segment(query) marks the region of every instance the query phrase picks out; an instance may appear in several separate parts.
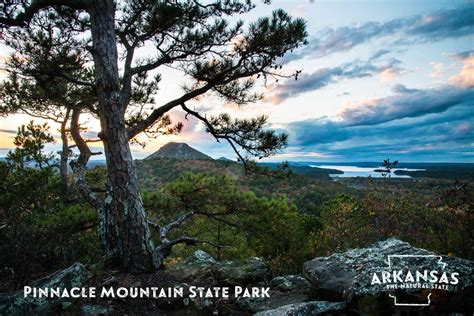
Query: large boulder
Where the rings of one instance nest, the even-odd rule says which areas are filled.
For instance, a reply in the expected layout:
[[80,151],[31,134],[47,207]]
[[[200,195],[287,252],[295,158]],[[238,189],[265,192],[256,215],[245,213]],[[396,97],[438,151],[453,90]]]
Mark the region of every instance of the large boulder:
[[[231,299],[211,298],[187,298],[160,305],[160,307],[170,309],[186,307],[189,309],[206,310],[216,305],[224,304],[228,306],[232,306],[250,313],[274,307],[274,304],[267,304],[270,300],[263,298],[255,298],[241,297],[237,299],[233,297],[233,290],[235,286],[247,288],[255,286],[263,287],[268,282],[269,276],[269,268],[263,259],[256,257],[252,257],[239,261],[217,261],[209,254],[201,250],[196,250],[194,254],[179,263],[167,266],[167,271],[182,282],[186,298],[189,291],[189,286],[220,287],[230,287]],[[306,298],[306,296],[300,295],[293,300],[287,300],[288,304],[296,301],[300,302]],[[285,296],[280,298],[274,297],[280,302],[277,306],[281,306],[289,296],[285,292]],[[274,298],[273,293],[271,293],[270,301]]]
[[267,280],[269,273],[268,267],[264,260],[256,257],[252,257],[242,261],[217,261],[209,254],[201,250],[196,250],[193,255],[182,262],[177,264],[171,265],[167,268],[170,272],[179,274],[179,278],[186,282],[196,285],[202,285],[241,286],[245,286],[258,283]]
[[82,316],[87,316],[106,315],[111,314],[113,313],[113,309],[109,307],[98,305],[84,305],[80,307],[81,311]]
[[255,316],[304,316],[327,315],[332,315],[336,314],[345,308],[346,304],[342,302],[312,301],[310,302],[306,302],[294,304],[286,305],[274,309],[261,312],[255,314]]
[[[3,315],[47,314],[56,313],[68,307],[73,302],[74,298],[68,297],[54,297],[52,298],[29,295],[25,297],[23,290],[12,293],[0,294],[0,314]],[[60,288],[61,292],[65,289],[69,290],[74,287],[81,287],[87,279],[87,272],[84,266],[79,263],[75,263],[66,269],[54,273],[31,284],[30,286],[43,289]]]
[[303,277],[298,275],[289,275],[285,276],[279,276],[272,279],[269,283],[270,290],[269,293],[269,297],[240,298],[235,302],[239,309],[247,312],[252,313],[275,309],[284,305],[288,305],[298,303],[311,301],[310,293],[311,291],[310,283]]
[[219,264],[216,270],[216,276],[219,281],[219,283],[230,286],[242,286],[260,283],[258,282],[266,281],[269,276],[269,268],[263,259],[256,257],[251,257],[239,262],[235,261],[224,261]]
[[188,257],[184,262],[188,265],[211,265],[216,264],[216,260],[209,254],[206,252],[202,250],[196,250],[193,254],[192,256]]
[[[439,304],[446,306],[446,302],[450,301],[450,310],[469,310],[473,300],[466,299],[471,296],[474,282],[474,262],[454,257],[441,256],[427,250],[413,247],[408,243],[394,238],[390,238],[386,240],[377,242],[366,248],[355,249],[325,257],[316,258],[304,264],[304,275],[312,285],[314,296],[320,299],[349,302],[362,297],[367,301],[367,297],[389,299],[394,301],[398,299],[399,305],[403,299],[418,304],[428,303],[436,304],[435,300],[439,297]],[[441,275],[445,272],[448,277],[448,282],[455,281],[451,277],[452,273],[457,273],[458,285],[449,284],[447,289],[418,288],[414,289],[399,289],[389,288],[388,284],[412,284],[411,280],[406,278],[409,271],[416,277],[416,271],[424,273],[425,269],[429,273],[437,270],[439,282],[425,282],[421,278],[421,282],[433,287],[434,283],[441,284]],[[403,271],[397,275],[400,279],[394,279],[393,272]],[[389,279],[383,280],[384,274]]]

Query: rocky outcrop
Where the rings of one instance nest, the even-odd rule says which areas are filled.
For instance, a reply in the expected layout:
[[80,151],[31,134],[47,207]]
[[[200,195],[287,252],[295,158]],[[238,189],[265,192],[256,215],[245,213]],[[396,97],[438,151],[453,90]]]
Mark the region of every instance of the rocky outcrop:
[[208,254],[201,250],[196,250],[192,256],[188,258],[182,263],[176,264],[168,267],[168,271],[175,273],[179,273],[183,281],[199,285],[206,285],[208,286],[218,284],[224,286],[245,286],[251,284],[255,284],[267,280],[269,276],[269,270],[267,265],[262,258],[252,257],[242,261],[217,261]]
[[199,266],[208,265],[212,265],[217,263],[217,262],[211,255],[206,252],[202,250],[196,250],[193,254],[193,255],[189,257],[185,260],[185,264],[189,266],[190,265],[201,265]]
[[[38,315],[56,313],[68,307],[73,302],[74,298],[68,297],[60,297],[48,298],[30,295],[25,297],[23,290],[17,292],[4,294],[0,294],[0,315],[20,315],[33,314]],[[67,269],[52,274],[33,283],[31,287],[46,289],[52,289],[61,288],[61,294],[64,289],[69,290],[74,287],[81,287],[84,283],[87,277],[87,272],[84,266],[79,263],[75,263]]]
[[255,314],[255,316],[306,316],[327,315],[329,314],[334,315],[335,313],[344,309],[346,304],[342,302],[313,301],[307,302],[295,304],[285,305],[278,308],[261,312]]
[[[309,295],[311,287],[309,282],[301,276],[296,275],[282,276],[270,280],[270,275],[268,267],[264,260],[260,258],[253,257],[240,261],[217,261],[204,251],[199,250],[181,263],[168,267],[169,272],[179,275],[180,279],[187,283],[182,285],[185,289],[189,284],[196,285],[215,286],[232,288],[236,286],[249,287],[253,286],[270,288],[269,297],[246,297],[232,298],[224,303],[232,310],[238,311],[248,314],[274,309],[286,305],[304,302],[311,300]],[[208,307],[223,304],[218,300],[197,298],[184,301],[185,305],[200,309]],[[182,302],[174,302],[173,305],[178,306],[176,303],[183,305]],[[170,308],[174,307],[169,305]]]
[[[267,265],[262,258],[253,257],[240,261],[218,261],[206,252],[201,250],[197,250],[189,257],[180,263],[168,266],[166,270],[182,282],[179,286],[184,289],[185,297],[186,298],[164,302],[167,304],[160,304],[160,307],[169,309],[182,308],[201,310],[211,310],[224,302],[221,298],[188,298],[189,286],[220,287],[227,287],[231,289],[231,297],[234,286],[245,287],[265,284],[269,278],[269,270]],[[262,308],[255,310],[248,306],[244,300],[236,300],[232,298],[224,303],[250,312],[254,312]]]
[[283,292],[287,292],[291,291],[298,290],[305,292],[309,292],[310,288],[310,283],[303,277],[299,275],[288,275],[286,276],[280,276],[273,278],[270,282],[270,287],[273,289],[278,290]]
[[[409,304],[407,303],[438,305],[453,311],[463,311],[472,309],[472,293],[474,281],[474,262],[454,257],[440,256],[430,251],[414,247],[407,243],[394,238],[375,243],[367,248],[354,249],[326,257],[316,258],[304,264],[304,275],[311,284],[313,295],[318,298],[332,301],[359,302],[363,301],[368,302],[375,299],[383,303],[389,302],[392,307],[397,298],[399,304]],[[425,283],[429,288],[392,289],[388,287],[389,283],[404,286],[404,284]],[[416,280],[416,271],[423,273],[428,270],[428,282],[421,278]],[[436,271],[438,282],[433,282],[430,275],[431,271]],[[433,290],[428,286],[439,286],[440,284],[447,287]],[[459,281],[458,285],[451,277],[453,273]],[[408,275],[408,271],[415,279],[413,283]],[[441,277],[445,273],[446,277],[443,281]]]
[[84,305],[82,306],[81,307],[81,315],[86,316],[107,315],[113,313],[113,309],[109,307],[98,305]]
[[[271,279],[267,264],[260,258],[253,257],[240,261],[218,261],[206,252],[199,250],[182,262],[168,266],[166,270],[147,275],[134,275],[107,272],[103,277],[90,278],[85,285],[86,269],[78,263],[31,284],[39,288],[67,288],[86,286],[140,287],[155,286],[184,288],[184,297],[148,299],[106,299],[80,300],[74,301],[70,298],[43,298],[23,297],[23,291],[0,295],[0,315],[46,314],[66,312],[88,315],[107,314],[128,314],[138,311],[145,314],[150,312],[163,311],[176,315],[211,314],[216,311],[224,314],[233,310],[236,314],[279,315],[294,315],[375,314],[380,315],[420,311],[420,306],[395,306],[395,303],[429,303],[429,312],[436,314],[460,314],[471,315],[474,311],[474,264],[470,261],[454,257],[439,256],[430,251],[414,247],[397,239],[391,238],[376,243],[366,248],[355,249],[325,257],[316,258],[305,263],[303,275],[279,276]],[[398,278],[404,278],[405,271],[439,271],[437,283],[441,283],[441,274],[445,273],[450,282],[453,273],[459,282],[448,289],[408,289],[398,290],[388,289],[383,278],[395,280],[392,271],[402,271]],[[230,287],[230,298],[213,297],[190,297],[191,286],[218,287]],[[242,287],[270,288],[268,297],[232,296],[235,286]],[[378,275],[381,282],[374,282],[374,275]]]
[[[203,282],[208,285],[227,286],[237,285],[242,286],[258,285],[270,287],[270,298],[239,298],[229,303],[234,310],[261,315],[312,315],[346,313],[363,314],[390,314],[401,310],[409,311],[420,306],[395,306],[395,299],[400,304],[430,304],[430,310],[441,313],[459,312],[469,314],[473,312],[474,267],[473,262],[459,258],[440,256],[430,251],[414,247],[407,243],[394,238],[375,243],[367,248],[359,248],[325,257],[319,257],[305,263],[303,276],[297,275],[279,276],[269,280],[267,267],[264,261],[258,258],[250,258],[241,262],[228,261],[218,262],[205,252],[199,251],[182,263],[173,268],[188,274],[186,283],[192,284]],[[444,284],[446,280],[440,281],[444,272],[449,279],[453,273],[460,279],[457,285],[449,284],[450,288],[436,290],[423,288],[397,290],[389,289],[383,279],[389,273],[392,280],[394,270],[399,278],[407,271],[417,272],[426,270],[428,274],[432,271],[437,271],[439,283],[424,282],[428,284]],[[380,278],[380,283],[374,281],[374,274]]]
[[267,280],[270,274],[267,264],[263,259],[256,257],[251,257],[240,262],[230,261],[224,261],[220,262],[215,274],[220,283],[224,285],[233,286],[238,285],[238,286],[254,284]]
[[273,279],[268,283],[270,290],[270,298],[265,298],[258,297],[254,298],[245,298],[237,300],[236,304],[240,310],[246,311],[252,313],[275,309],[284,305],[287,305],[311,301],[310,293],[311,291],[310,283],[303,277],[298,275],[290,275],[286,276],[280,276]]

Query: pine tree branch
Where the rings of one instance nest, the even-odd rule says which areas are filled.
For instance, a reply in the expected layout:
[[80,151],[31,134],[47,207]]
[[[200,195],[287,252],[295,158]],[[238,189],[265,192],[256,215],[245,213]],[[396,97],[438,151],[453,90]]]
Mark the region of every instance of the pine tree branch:
[[184,102],[181,105],[184,111],[193,116],[205,124],[209,132],[217,141],[218,142],[220,142],[220,139],[224,139],[229,143],[233,150],[237,155],[242,163],[243,163],[245,168],[247,169],[248,165],[247,163],[247,159],[244,158],[238,150],[232,141],[232,137],[225,135],[219,135],[212,124],[204,117],[197,112],[190,109],[186,106]]
[[262,68],[242,73],[238,72],[236,74],[230,75],[233,71],[240,68],[242,60],[228,71],[217,75],[203,86],[187,93],[182,96],[163,105],[156,109],[146,118],[128,130],[128,138],[130,139],[144,131],[166,113],[175,107],[180,105],[209,91],[217,85],[224,85],[236,80],[254,75],[262,71]]
[[0,26],[5,27],[19,27],[24,26],[31,21],[35,14],[42,10],[52,6],[67,6],[76,9],[86,9],[88,4],[90,3],[90,0],[33,0],[29,6],[24,7],[24,11],[17,14],[16,17],[0,17]]

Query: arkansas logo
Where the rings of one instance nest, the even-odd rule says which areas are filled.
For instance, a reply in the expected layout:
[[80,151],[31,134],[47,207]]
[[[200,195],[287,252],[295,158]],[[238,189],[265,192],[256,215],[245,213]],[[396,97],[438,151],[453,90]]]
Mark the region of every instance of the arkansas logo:
[[[382,291],[389,291],[389,296],[393,299],[396,306],[430,306],[431,290],[436,290],[455,291],[459,282],[459,272],[446,271],[447,264],[444,262],[442,256],[432,255],[388,255],[388,266],[386,270],[379,271],[372,274],[371,285],[376,286],[380,286]],[[419,292],[423,289],[422,293],[427,293],[426,296],[421,298],[421,301],[414,302],[408,299],[409,295],[401,295],[396,293],[408,293]]]

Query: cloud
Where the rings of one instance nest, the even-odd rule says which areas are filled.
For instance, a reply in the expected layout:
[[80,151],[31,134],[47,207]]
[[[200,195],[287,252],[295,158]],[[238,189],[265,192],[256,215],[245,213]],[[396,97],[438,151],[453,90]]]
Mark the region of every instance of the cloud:
[[428,15],[422,16],[417,16],[411,19],[412,23],[408,22],[406,26],[406,34],[423,36],[426,40],[438,40],[450,37],[459,37],[473,33],[473,28],[474,24],[473,15],[474,5],[471,3],[458,8],[449,10],[439,10]]
[[[183,127],[180,133],[176,135],[164,135],[152,140],[148,139],[144,136],[143,140],[147,142],[147,146],[143,149],[136,147],[136,151],[142,152],[141,156],[150,154],[157,150],[162,146],[169,142],[186,142],[187,144],[208,154],[213,154],[214,147],[216,147],[216,140],[210,134],[205,131],[205,127],[202,122],[193,116],[189,115],[187,117],[185,112],[179,108],[175,108],[168,112],[173,123],[183,122]],[[209,108],[203,107],[189,107],[193,110],[198,111],[201,115],[205,115]]]
[[87,131],[83,133],[82,134],[83,137],[89,139],[94,139],[98,138],[99,131],[92,130],[88,130],[90,131]]
[[286,129],[291,136],[292,134],[292,143],[299,145],[304,145],[325,144],[332,143],[349,139],[351,136],[351,130],[344,127],[341,122],[333,121],[326,118],[319,118],[317,119],[312,119],[294,122],[287,124]]
[[455,58],[461,61],[463,64],[460,74],[455,76],[452,76],[449,80],[451,83],[461,87],[468,88],[474,88],[474,51],[468,51],[470,52],[465,52],[452,55]]
[[463,135],[470,134],[473,130],[473,125],[469,122],[459,124],[456,128],[456,130],[458,134]]
[[[298,145],[303,146],[319,144],[328,144],[338,142],[342,142],[354,138],[360,138],[371,137],[380,138],[389,137],[394,139],[394,141],[398,138],[407,138],[424,134],[428,135],[434,132],[447,137],[451,137],[455,135],[464,135],[468,132],[472,132],[470,120],[474,118],[474,113],[470,105],[465,105],[452,108],[443,113],[435,113],[426,115],[422,117],[410,118],[409,117],[394,121],[375,125],[349,125],[342,120],[337,121],[329,119],[325,117],[288,123],[286,129],[293,137],[293,141]],[[423,133],[419,132],[423,129]]]
[[376,125],[354,126],[348,125],[343,121],[332,121],[327,118],[320,118],[290,123],[285,127],[290,135],[289,141],[296,149],[289,148],[290,152],[316,152],[320,154],[339,158],[346,161],[363,160],[375,161],[389,157],[402,158],[406,161],[415,159],[426,160],[460,160],[464,157],[474,156],[474,151],[472,139],[474,139],[474,127],[471,122],[474,118],[474,113],[469,105],[465,105],[452,108],[442,113],[436,113],[414,118],[407,118]]
[[392,92],[397,93],[413,93],[419,91],[418,89],[410,89],[405,86],[406,85],[401,84],[397,84],[393,86],[392,91]]
[[380,22],[370,21],[362,24],[332,28],[326,28],[310,40],[310,44],[298,51],[287,56],[284,60],[289,61],[309,57],[322,57],[333,53],[347,51],[357,46],[378,38],[387,37],[392,37],[391,39],[393,44],[408,44],[420,42],[429,42],[442,40],[446,38],[455,38],[469,35],[474,33],[474,21],[472,14],[474,8],[474,4],[470,3],[451,10],[446,9],[433,12],[427,15],[417,15],[394,19],[382,23]]
[[12,134],[16,135],[18,131],[17,130],[7,129],[0,129],[0,132],[3,133]]
[[456,60],[464,61],[465,60],[473,56],[474,56],[474,50],[469,50],[471,51],[466,51],[453,54],[449,55],[448,56]]
[[266,159],[267,160],[275,160],[279,161],[283,160],[306,159],[315,159],[313,158],[320,159],[328,159],[333,158],[336,156],[323,153],[315,152],[308,152],[296,150],[297,151],[293,151],[290,153],[285,153],[277,154],[271,157]]
[[380,49],[373,54],[369,60],[371,61],[381,59],[379,58],[387,54],[391,53],[391,51],[387,49]]
[[464,161],[474,157],[474,110],[474,88],[465,84],[469,79],[471,63],[472,54],[463,52],[454,56],[464,64],[460,73],[452,83],[429,89],[413,89],[401,84],[393,85],[391,96],[346,102],[342,110],[334,118],[324,117],[289,123],[283,128],[290,134],[289,143],[299,148],[297,152],[315,152],[328,155],[343,160],[378,160],[393,156],[397,159],[427,161]]
[[433,72],[432,72],[428,75],[432,78],[438,78],[442,77],[446,74],[443,63],[432,62],[429,64],[431,64],[433,68]]
[[474,90],[461,88],[456,86],[448,85],[433,89],[418,90],[410,89],[400,85],[395,87],[396,94],[384,98],[368,99],[355,102],[346,102],[344,109],[337,115],[343,120],[346,125],[373,125],[408,117],[416,117],[431,113],[440,113],[452,107],[460,105],[466,105],[473,106]]
[[379,51],[366,62],[358,60],[335,67],[331,68],[321,68],[310,74],[304,73],[298,77],[298,80],[291,81],[289,80],[282,84],[277,84],[269,93],[266,99],[275,104],[278,104],[291,97],[295,97],[301,94],[312,91],[324,88],[330,84],[338,82],[347,79],[351,79],[367,77],[372,77],[380,74],[382,79],[387,78],[387,80],[392,79],[405,71],[400,65],[401,63],[397,58],[392,58],[382,64],[374,64],[372,61],[389,52],[381,52]]
[[387,81],[391,81],[395,80],[396,77],[402,73],[400,69],[394,68],[390,68],[383,70],[380,74],[381,80],[386,82]]

